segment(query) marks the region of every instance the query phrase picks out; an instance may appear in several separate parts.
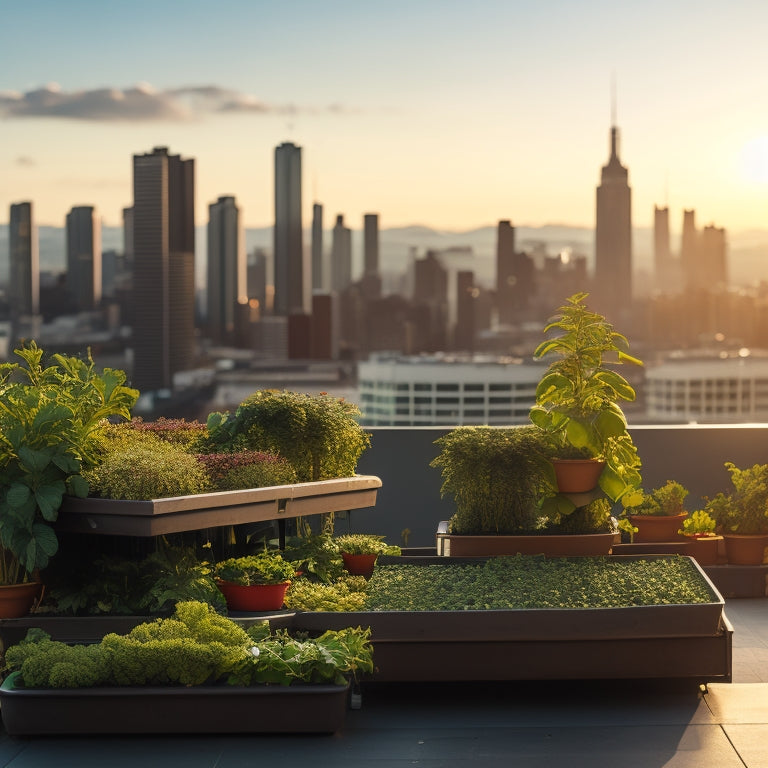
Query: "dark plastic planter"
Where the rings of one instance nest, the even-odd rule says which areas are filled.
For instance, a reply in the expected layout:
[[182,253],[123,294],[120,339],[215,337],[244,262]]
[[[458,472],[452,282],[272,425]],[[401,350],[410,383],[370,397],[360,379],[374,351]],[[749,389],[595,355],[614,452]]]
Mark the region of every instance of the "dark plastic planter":
[[[371,626],[376,670],[373,680],[382,682],[405,681],[681,678],[698,682],[731,680],[732,629],[723,612],[724,600],[698,565],[699,574],[712,593],[711,603],[586,609],[532,609],[422,612],[388,611],[335,613],[308,612],[295,614],[294,629],[315,631],[353,626]],[[452,557],[407,558],[409,562],[428,564],[448,563]]]
[[130,687],[69,689],[26,689],[13,687],[19,673],[14,673],[0,685],[0,710],[6,731],[12,736],[30,736],[64,734],[177,733],[334,733],[343,727],[347,708],[348,686],[322,685],[269,686]]

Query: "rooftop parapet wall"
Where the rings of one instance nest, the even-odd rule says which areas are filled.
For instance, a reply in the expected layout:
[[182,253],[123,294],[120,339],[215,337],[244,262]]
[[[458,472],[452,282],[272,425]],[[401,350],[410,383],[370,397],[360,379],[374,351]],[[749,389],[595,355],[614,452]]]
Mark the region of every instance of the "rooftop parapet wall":
[[[370,429],[373,443],[359,461],[357,471],[362,474],[377,475],[382,481],[376,508],[352,512],[351,525],[353,531],[384,534],[390,543],[403,544],[401,532],[409,528],[408,546],[434,546],[438,521],[449,519],[454,510],[451,500],[440,498],[441,475],[438,469],[429,466],[438,451],[434,441],[451,430],[437,427],[375,427]],[[723,463],[730,460],[740,468],[768,462],[768,424],[753,425],[678,425],[670,426],[642,425],[629,429],[643,462],[643,485],[648,489],[658,487],[670,479],[676,480],[689,489],[688,508],[695,509],[701,505],[703,497],[729,490],[731,481]]]

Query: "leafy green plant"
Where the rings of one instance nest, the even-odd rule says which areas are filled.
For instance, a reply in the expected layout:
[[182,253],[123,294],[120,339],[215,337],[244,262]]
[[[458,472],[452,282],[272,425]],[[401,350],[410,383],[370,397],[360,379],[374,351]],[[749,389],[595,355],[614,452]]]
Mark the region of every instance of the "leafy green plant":
[[280,553],[266,550],[258,554],[226,559],[216,564],[215,569],[216,576],[221,580],[240,585],[273,584],[281,583],[291,579],[295,576],[295,568],[293,563],[284,559]]
[[665,484],[647,494],[643,493],[641,502],[630,510],[632,514],[654,516],[675,516],[685,512],[684,503],[689,491],[677,481],[668,480]]
[[715,536],[716,528],[716,521],[704,510],[695,510],[683,522],[683,528],[678,532],[686,536],[697,537]]
[[113,438],[104,442],[104,455],[101,463],[83,473],[90,486],[92,495],[115,499],[144,500],[198,494],[209,490],[210,482],[204,467],[197,461],[196,457],[177,444],[162,439],[149,431],[122,430]]
[[327,516],[323,523],[323,530],[315,534],[302,518],[297,518],[298,535],[286,541],[283,557],[294,565],[296,571],[302,573],[304,582],[309,578],[327,584],[335,581],[345,574],[344,564],[340,553],[333,536],[333,516]]
[[456,512],[450,519],[450,531],[454,534],[515,534],[540,530],[546,521],[541,518],[538,507],[540,499],[551,490],[550,468],[546,459],[549,442],[548,436],[531,426],[508,428],[476,427],[458,427],[434,442],[442,449],[430,466],[440,468],[442,477],[441,496],[452,496],[456,504]]
[[0,582],[7,584],[28,581],[35,570],[44,568],[59,547],[53,526],[65,494],[83,497],[88,496],[88,484],[81,472],[98,464],[100,437],[108,418],[130,418],[130,410],[138,397],[138,391],[124,386],[125,373],[107,367],[98,373],[90,354],[87,360],[54,354],[47,366],[43,367],[43,351],[33,342],[14,351],[23,363],[3,363],[0,367],[0,547]]
[[192,600],[206,602],[222,613],[226,608],[225,600],[216,583],[211,565],[198,557],[192,546],[172,546],[160,538],[157,550],[141,559],[111,553],[94,559],[85,558],[79,549],[70,553],[66,548],[46,572],[48,587],[43,604],[38,610],[59,615],[156,615],[170,613],[177,603]]
[[149,685],[178,685],[191,686],[218,682],[236,685],[311,683],[344,683],[351,676],[373,670],[372,647],[369,641],[370,631],[358,628],[327,632],[317,639],[295,639],[282,630],[271,637],[268,628],[256,627],[247,631],[203,603],[190,601],[178,604],[173,617],[139,625],[126,635],[108,634],[100,643],[87,646],[71,646],[51,640],[38,630],[21,643],[8,649],[6,656],[7,670],[20,672],[23,685],[30,688],[70,688],[100,685],[138,686]]
[[401,554],[401,550],[399,546],[395,545],[388,545],[384,540],[384,536],[369,534],[344,534],[335,538],[335,543],[338,548],[339,552],[350,554],[363,554],[392,555],[397,556]]
[[677,604],[713,602],[714,596],[689,558],[672,557],[649,560],[629,560],[586,557],[562,558],[517,555],[509,557],[495,557],[479,563],[427,565],[398,564],[378,566],[369,582],[364,609],[376,611],[492,610],[534,608],[604,608],[640,605]]
[[705,503],[705,511],[713,517],[723,532],[744,535],[768,535],[768,464],[756,464],[749,468],[739,469],[731,462],[726,462],[725,466],[730,474],[733,489],[729,494],[719,493]]
[[207,421],[209,433],[209,451],[224,450],[257,450],[275,453],[287,459],[296,470],[299,483],[354,475],[359,456],[370,444],[370,436],[357,422],[360,412],[354,404],[327,394],[312,395],[272,390],[260,390],[242,402],[233,415],[218,413],[210,414]]
[[635,390],[624,377],[610,367],[626,363],[642,365],[641,361],[628,354],[629,342],[601,315],[590,311],[584,303],[587,294],[579,293],[570,297],[554,319],[544,329],[545,334],[553,331],[557,334],[539,344],[534,354],[536,359],[556,355],[537,386],[536,401],[530,412],[531,423],[557,439],[558,447],[552,455],[556,457],[573,448],[584,450],[592,457],[604,460],[606,464],[599,481],[601,489],[613,501],[623,500],[629,504],[641,481],[639,456],[627,428],[627,422],[619,402],[635,400]]

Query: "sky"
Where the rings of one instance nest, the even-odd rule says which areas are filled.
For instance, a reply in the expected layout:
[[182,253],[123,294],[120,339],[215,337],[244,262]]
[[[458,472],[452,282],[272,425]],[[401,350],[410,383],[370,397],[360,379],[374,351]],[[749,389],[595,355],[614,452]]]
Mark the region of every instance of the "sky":
[[37,224],[61,226],[72,205],[96,205],[106,225],[120,225],[122,208],[132,204],[132,156],[166,145],[173,154],[195,158],[197,224],[207,223],[209,205],[222,195],[235,195],[246,227],[272,225],[274,148],[286,140],[302,146],[304,218],[308,227],[313,202],[323,203],[326,228],[342,213],[348,226],[359,230],[365,212],[378,212],[382,228],[419,224],[450,231],[468,230],[509,219],[518,226],[554,224],[594,227],[595,190],[608,155],[613,116],[620,130],[620,158],[629,169],[634,226],[652,226],[653,205],[669,205],[672,231],[681,229],[684,208],[695,208],[697,222],[736,231],[768,227],[768,5],[764,0],[623,0],[379,0],[204,0],[24,0],[0,0],[0,222],[7,222],[10,203],[32,200]]

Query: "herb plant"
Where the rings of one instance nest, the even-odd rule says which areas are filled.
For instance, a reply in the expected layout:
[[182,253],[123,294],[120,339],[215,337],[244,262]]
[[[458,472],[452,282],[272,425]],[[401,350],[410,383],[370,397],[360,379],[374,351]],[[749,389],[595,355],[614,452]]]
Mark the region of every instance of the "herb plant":
[[668,480],[664,485],[642,496],[642,501],[630,510],[632,514],[654,516],[675,516],[685,512],[684,503],[689,491],[677,481]]
[[768,464],[756,464],[749,468],[740,469],[730,462],[726,462],[725,466],[730,474],[733,490],[728,494],[720,493],[706,502],[705,510],[714,517],[717,523],[725,533],[732,533],[742,535],[768,535]]
[[384,536],[369,534],[344,534],[335,538],[334,541],[340,553],[353,554],[389,555],[398,556],[401,554],[401,548],[396,545],[388,545],[384,540]]
[[534,352],[534,358],[555,357],[536,388],[536,403],[530,411],[530,418],[534,425],[555,438],[563,450],[584,449],[592,457],[604,460],[606,464],[599,481],[601,489],[613,501],[630,500],[641,482],[639,456],[627,428],[627,422],[619,402],[635,400],[635,390],[624,377],[610,367],[626,363],[642,365],[641,361],[628,354],[629,342],[601,315],[590,311],[585,304],[587,293],[579,293],[570,297],[565,305],[559,308],[557,317],[544,328],[544,334],[554,331],[556,335],[542,342]]
[[282,583],[293,578],[295,574],[295,568],[293,564],[285,559],[277,551],[265,551],[258,554],[227,559],[215,565],[215,574],[221,580],[240,585],[273,584]]

